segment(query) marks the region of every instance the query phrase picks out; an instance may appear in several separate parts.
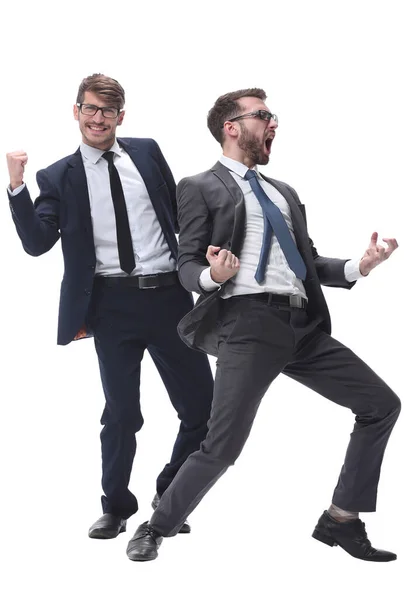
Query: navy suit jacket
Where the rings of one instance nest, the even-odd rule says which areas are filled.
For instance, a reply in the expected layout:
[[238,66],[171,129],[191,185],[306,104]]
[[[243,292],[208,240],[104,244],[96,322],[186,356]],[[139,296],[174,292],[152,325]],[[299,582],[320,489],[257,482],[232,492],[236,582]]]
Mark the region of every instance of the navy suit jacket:
[[[62,159],[36,174],[40,193],[33,205],[27,186],[16,196],[9,195],[10,208],[17,232],[27,253],[33,256],[38,256],[50,250],[60,238],[64,260],[64,273],[61,286],[58,327],[58,344],[64,345],[80,337],[88,337],[92,334],[84,325],[91,297],[96,261],[90,206],[86,176],[79,148],[75,153]],[[175,233],[178,233],[176,192],[174,179],[157,143],[153,139],[118,138],[119,144],[129,155],[143,178],[160,225],[173,257],[177,259],[178,251]]]

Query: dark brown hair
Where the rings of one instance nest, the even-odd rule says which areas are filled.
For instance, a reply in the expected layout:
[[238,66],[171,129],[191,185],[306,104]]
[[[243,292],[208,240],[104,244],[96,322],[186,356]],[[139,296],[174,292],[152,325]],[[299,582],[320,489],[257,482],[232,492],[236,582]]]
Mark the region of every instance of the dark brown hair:
[[79,87],[76,103],[83,103],[85,92],[89,91],[106,98],[110,106],[114,106],[120,110],[122,109],[125,103],[125,94],[124,90],[118,81],[102,74],[94,74],[83,79]]
[[241,98],[246,97],[255,97],[265,101],[267,96],[263,89],[257,88],[248,88],[225,94],[219,97],[216,101],[213,107],[209,111],[207,119],[207,124],[210,131],[216,140],[222,145],[224,140],[223,127],[224,122],[238,115],[241,107],[237,101]]

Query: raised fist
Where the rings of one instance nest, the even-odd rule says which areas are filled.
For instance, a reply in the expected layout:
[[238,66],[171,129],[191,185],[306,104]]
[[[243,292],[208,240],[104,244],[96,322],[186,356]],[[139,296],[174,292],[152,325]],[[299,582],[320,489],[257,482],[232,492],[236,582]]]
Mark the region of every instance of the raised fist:
[[10,179],[10,187],[12,191],[21,185],[23,181],[24,168],[28,160],[28,156],[23,150],[12,152],[7,154],[7,161]]

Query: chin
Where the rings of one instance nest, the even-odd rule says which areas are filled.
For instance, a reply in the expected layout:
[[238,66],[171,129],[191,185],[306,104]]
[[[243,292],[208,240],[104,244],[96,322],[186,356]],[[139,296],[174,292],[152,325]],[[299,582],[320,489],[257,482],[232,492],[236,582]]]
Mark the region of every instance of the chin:
[[95,147],[107,146],[108,144],[112,145],[114,141],[114,138],[110,137],[104,138],[99,138],[99,136],[96,137],[92,136],[85,136],[85,137],[87,141],[88,145]]

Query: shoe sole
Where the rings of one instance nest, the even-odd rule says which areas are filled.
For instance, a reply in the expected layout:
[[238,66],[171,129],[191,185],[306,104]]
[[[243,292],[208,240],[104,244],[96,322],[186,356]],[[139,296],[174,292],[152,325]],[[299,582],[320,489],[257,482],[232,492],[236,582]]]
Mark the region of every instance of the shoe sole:
[[313,538],[331,547],[338,546],[342,548],[345,552],[354,558],[365,561],[370,562],[391,562],[396,560],[397,556],[393,557],[386,557],[382,559],[368,558],[360,557],[353,555],[347,551],[344,547],[339,544],[329,536],[315,529],[312,535]]
[[132,557],[128,556],[129,559],[134,562],[146,562],[151,561],[156,559],[158,555],[155,556],[150,558],[145,557]]
[[127,527],[123,526],[119,531],[120,532],[113,531],[109,531],[104,529],[100,529],[96,530],[91,533],[87,535],[92,539],[112,539],[116,538],[119,534],[125,532]]

